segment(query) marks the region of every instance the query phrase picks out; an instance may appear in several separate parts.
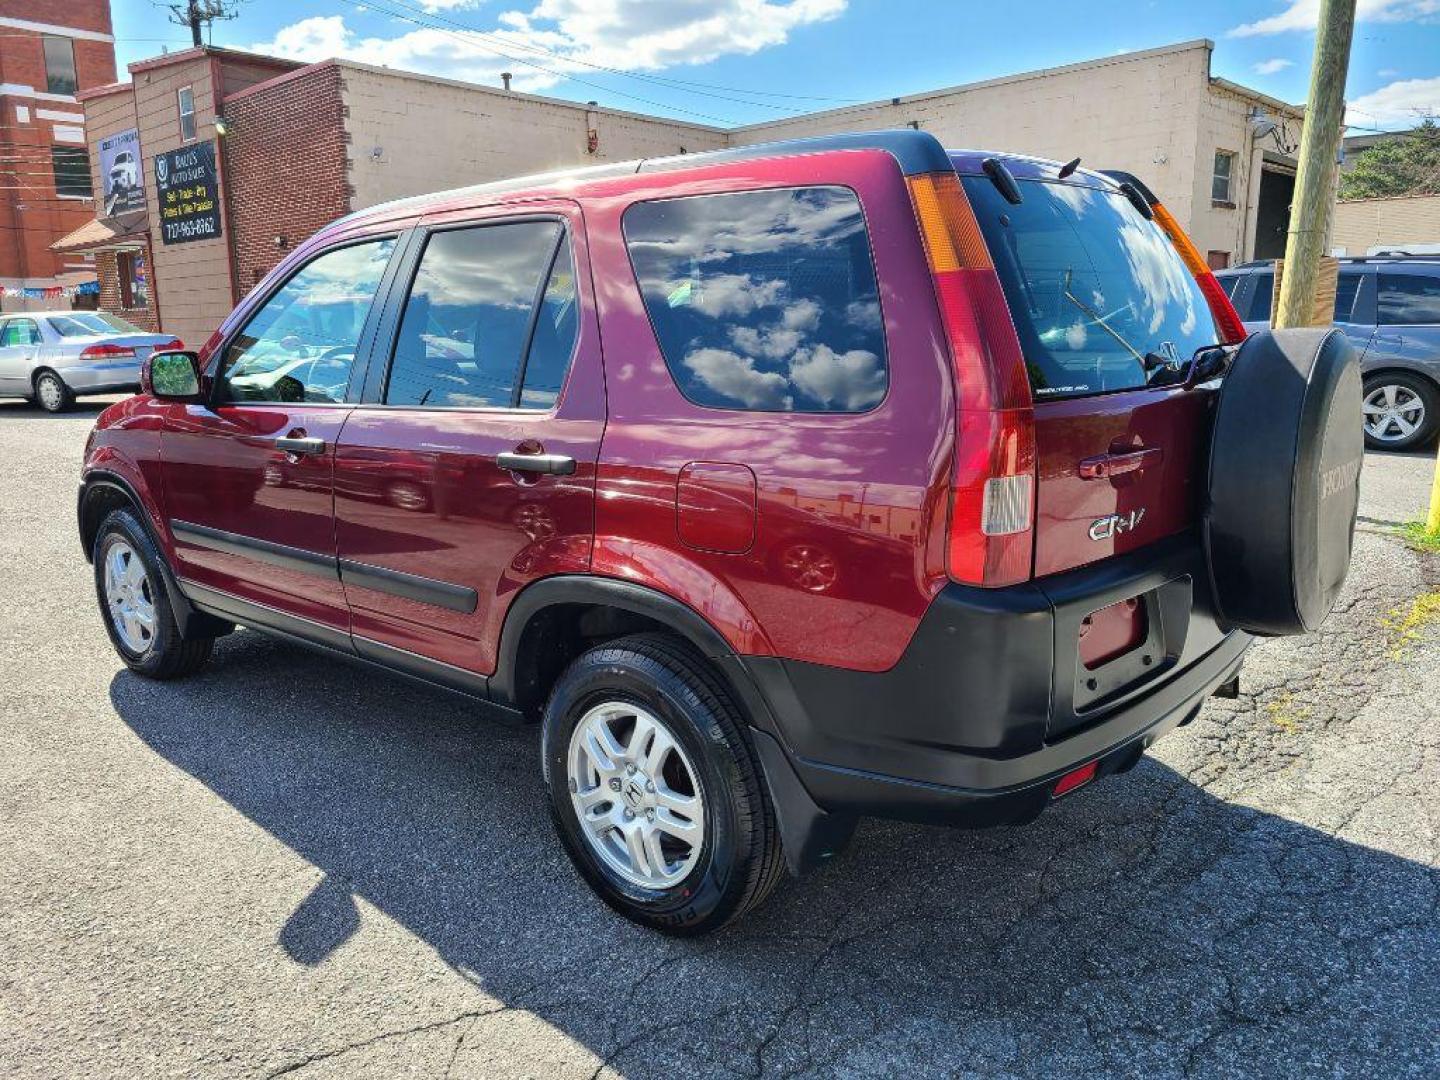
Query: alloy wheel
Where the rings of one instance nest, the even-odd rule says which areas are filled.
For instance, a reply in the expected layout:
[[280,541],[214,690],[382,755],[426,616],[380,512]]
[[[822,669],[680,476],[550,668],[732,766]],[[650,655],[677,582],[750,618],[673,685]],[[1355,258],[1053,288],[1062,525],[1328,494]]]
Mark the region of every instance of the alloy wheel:
[[627,882],[648,889],[668,889],[684,879],[699,859],[706,833],[705,804],[696,769],[672,732],[648,710],[629,702],[609,701],[590,708],[579,720],[571,737],[568,755],[568,780],[572,803],[588,847],[597,858]]
[[156,619],[153,590],[144,566],[135,550],[125,540],[116,540],[108,548],[105,559],[104,587],[106,604],[114,629],[127,649],[136,654],[145,654],[155,639]]
[[1405,385],[1385,384],[1374,387],[1364,398],[1363,407],[1365,432],[1375,441],[1385,443],[1399,442],[1410,437],[1423,426],[1426,418],[1426,406],[1421,396]]

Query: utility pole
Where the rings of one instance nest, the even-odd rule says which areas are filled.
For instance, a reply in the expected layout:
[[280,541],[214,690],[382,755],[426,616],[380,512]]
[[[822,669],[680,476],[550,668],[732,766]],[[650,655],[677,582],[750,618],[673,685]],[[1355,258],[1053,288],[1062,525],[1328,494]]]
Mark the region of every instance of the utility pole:
[[1356,0],[1321,0],[1314,59],[1305,115],[1295,187],[1275,322],[1277,328],[1312,325],[1319,271],[1334,201],[1334,186],[1343,127],[1344,95],[1355,18]]
[[193,45],[198,48],[204,45],[203,28],[207,28],[215,21],[232,19],[238,16],[237,8],[239,0],[185,0],[181,3],[162,3],[171,12],[170,20],[177,25],[189,27],[192,34]]

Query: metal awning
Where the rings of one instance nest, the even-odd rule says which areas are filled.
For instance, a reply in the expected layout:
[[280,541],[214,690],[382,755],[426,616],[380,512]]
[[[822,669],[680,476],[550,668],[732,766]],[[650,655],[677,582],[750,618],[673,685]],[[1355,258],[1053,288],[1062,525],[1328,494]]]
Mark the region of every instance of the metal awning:
[[51,245],[52,250],[63,253],[81,253],[110,248],[139,246],[148,233],[148,219],[144,210],[109,218],[96,218]]

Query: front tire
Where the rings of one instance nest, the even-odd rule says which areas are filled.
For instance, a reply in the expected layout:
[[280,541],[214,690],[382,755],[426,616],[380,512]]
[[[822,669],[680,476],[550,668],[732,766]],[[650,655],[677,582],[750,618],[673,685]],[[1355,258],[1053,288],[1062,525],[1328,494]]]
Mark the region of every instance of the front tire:
[[606,903],[632,921],[673,935],[696,935],[716,930],[760,904],[777,884],[783,864],[778,828],[755,754],[745,734],[746,720],[708,664],[683,643],[659,633],[631,636],[591,649],[572,662],[556,683],[544,712],[542,738],[544,772],[556,829],[575,867]]
[[55,414],[67,411],[74,404],[74,394],[57,373],[44,369],[36,375],[34,382],[34,399],[41,409],[49,413]]
[[157,681],[179,678],[195,672],[208,661],[214,644],[212,638],[182,639],[173,612],[159,553],[145,528],[130,509],[116,509],[102,521],[93,550],[94,573],[101,615],[113,645],[131,672]]
[[1364,380],[1363,415],[1366,445],[1368,449],[1399,451],[1413,450],[1432,441],[1440,427],[1440,395],[1433,384],[1421,376],[1403,372],[1389,372],[1368,377]]

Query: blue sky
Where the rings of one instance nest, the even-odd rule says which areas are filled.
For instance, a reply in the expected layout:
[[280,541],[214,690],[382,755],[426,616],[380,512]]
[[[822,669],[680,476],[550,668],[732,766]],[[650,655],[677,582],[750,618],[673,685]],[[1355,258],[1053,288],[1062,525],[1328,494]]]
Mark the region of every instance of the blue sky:
[[[918,0],[243,0],[236,19],[214,25],[213,43],[313,60],[343,54],[359,60],[498,85],[501,70],[513,71],[517,88],[610,106],[723,124],[753,122],[854,101],[878,99],[1203,37],[1215,40],[1214,73],[1290,101],[1304,102],[1318,0],[1143,0],[1122,4],[1033,1],[1022,9],[1011,3]],[[1413,125],[1417,109],[1440,113],[1440,0],[1361,0],[1347,92],[1355,125],[1392,130]],[[188,30],[165,22],[166,10],[149,0],[112,0],[119,65],[189,44]]]

